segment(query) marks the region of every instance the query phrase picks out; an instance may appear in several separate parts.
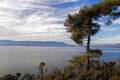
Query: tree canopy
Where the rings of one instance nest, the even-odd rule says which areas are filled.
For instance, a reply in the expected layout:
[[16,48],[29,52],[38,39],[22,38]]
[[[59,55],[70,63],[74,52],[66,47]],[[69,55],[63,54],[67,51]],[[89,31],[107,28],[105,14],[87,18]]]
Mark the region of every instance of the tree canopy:
[[75,42],[80,45],[82,45],[84,40],[88,35],[91,36],[95,35],[100,29],[100,25],[99,22],[96,21],[101,21],[108,25],[110,24],[116,19],[120,16],[120,11],[118,11],[118,7],[120,7],[120,0],[101,0],[100,2],[89,7],[90,6],[85,6],[81,8],[79,12],[73,15],[69,14],[64,25],[65,25],[67,31],[71,33],[71,39]]
[[84,6],[79,12],[74,15],[70,15],[69,13],[68,18],[68,20],[67,18],[65,24],[67,31],[72,33],[71,38],[71,39],[77,43],[77,44],[82,45],[83,43],[84,38],[85,38],[89,35],[94,35],[99,31],[100,27],[100,25],[98,23],[94,22],[92,22],[92,17],[89,7]]
[[100,22],[102,22],[106,25],[109,25],[116,19],[120,16],[120,12],[118,8],[120,7],[120,0],[101,0],[99,3],[95,4],[94,4],[91,6],[83,6],[78,13],[77,13],[73,15],[69,14],[64,24],[66,28],[67,31],[71,33],[71,39],[76,43],[80,45],[83,45],[84,44],[84,40],[87,39],[86,50],[86,67],[87,65],[86,69],[89,70],[89,65],[90,61],[89,58],[90,46],[91,36],[95,35],[100,29]]

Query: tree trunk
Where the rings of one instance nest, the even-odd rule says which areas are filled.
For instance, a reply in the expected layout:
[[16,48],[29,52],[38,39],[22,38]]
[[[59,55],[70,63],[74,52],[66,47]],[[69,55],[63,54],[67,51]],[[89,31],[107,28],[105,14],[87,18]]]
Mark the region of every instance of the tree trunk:
[[89,59],[89,55],[90,45],[90,34],[88,37],[86,48],[86,70],[89,71],[89,63],[90,63]]

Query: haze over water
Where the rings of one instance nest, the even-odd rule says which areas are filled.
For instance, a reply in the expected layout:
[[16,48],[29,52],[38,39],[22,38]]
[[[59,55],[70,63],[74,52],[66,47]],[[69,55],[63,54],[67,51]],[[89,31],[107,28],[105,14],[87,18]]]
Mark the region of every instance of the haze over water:
[[[6,74],[9,73],[14,73],[18,72],[25,73],[34,73],[32,72],[36,73],[37,71],[37,67],[38,67],[40,62],[42,62],[42,61],[46,63],[48,67],[48,70],[53,70],[51,69],[57,68],[62,69],[68,62],[68,60],[72,58],[72,56],[78,55],[83,53],[81,52],[84,52],[84,48],[82,47],[31,47],[15,46],[0,46],[0,75]],[[99,60],[110,61],[116,61],[119,57],[120,59],[120,48],[110,47],[96,47],[97,49],[101,49],[103,51],[103,55],[102,56]]]

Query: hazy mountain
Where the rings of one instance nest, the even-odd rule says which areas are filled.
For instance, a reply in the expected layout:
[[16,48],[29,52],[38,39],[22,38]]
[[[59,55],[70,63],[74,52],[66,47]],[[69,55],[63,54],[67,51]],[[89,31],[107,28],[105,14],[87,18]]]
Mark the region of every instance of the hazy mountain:
[[46,42],[40,41],[20,41],[6,40],[0,40],[0,46],[67,46],[65,47],[69,46],[73,46],[74,45],[69,45],[63,42],[47,41]]
[[92,45],[95,47],[120,47],[120,43],[116,44],[104,44],[96,45]]

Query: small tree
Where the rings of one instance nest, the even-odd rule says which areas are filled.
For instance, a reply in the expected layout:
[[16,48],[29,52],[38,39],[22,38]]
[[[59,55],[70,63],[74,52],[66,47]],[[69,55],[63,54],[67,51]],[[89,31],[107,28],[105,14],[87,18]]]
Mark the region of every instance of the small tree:
[[47,74],[47,70],[46,63],[42,62],[39,64],[38,70],[39,68],[39,78],[42,80],[44,80]]

